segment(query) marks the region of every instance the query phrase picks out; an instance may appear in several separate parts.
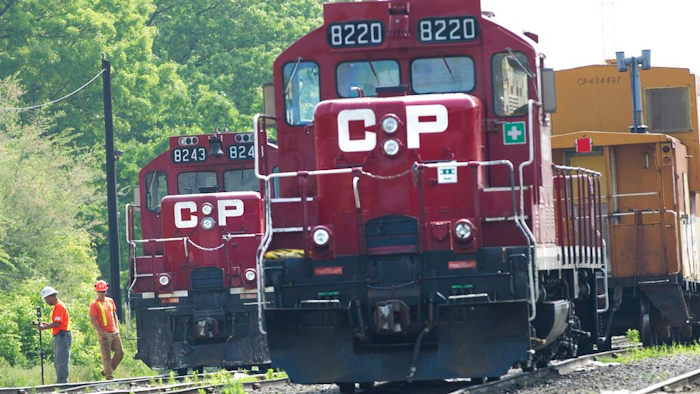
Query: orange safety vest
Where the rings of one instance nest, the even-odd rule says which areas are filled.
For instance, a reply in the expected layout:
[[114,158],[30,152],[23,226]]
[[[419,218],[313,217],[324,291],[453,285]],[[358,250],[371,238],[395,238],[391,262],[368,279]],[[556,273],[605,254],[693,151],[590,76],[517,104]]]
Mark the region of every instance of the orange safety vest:
[[109,312],[108,313],[104,306],[103,303],[98,300],[96,300],[96,302],[101,312],[102,320],[103,324],[101,324],[105,327],[107,327],[109,323],[108,321],[107,314],[109,313],[112,317],[115,309],[116,309],[114,303],[113,299],[109,299],[107,305],[108,303],[108,309],[110,309]]

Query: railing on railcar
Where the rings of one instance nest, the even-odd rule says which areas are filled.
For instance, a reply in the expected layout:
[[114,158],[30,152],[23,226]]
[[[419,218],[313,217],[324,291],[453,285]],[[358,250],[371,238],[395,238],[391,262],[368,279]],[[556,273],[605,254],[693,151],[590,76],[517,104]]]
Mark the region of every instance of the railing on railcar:
[[[602,218],[603,218],[600,180],[602,173],[584,168],[553,165],[554,176],[555,210],[558,242],[561,246],[561,252],[564,265],[572,266],[576,269],[583,268],[598,269],[602,276],[604,289],[608,288],[608,275],[605,262],[606,252]],[[596,295],[599,299],[604,300],[604,307],[597,309],[599,313],[607,312],[609,305],[608,292],[604,290],[603,294]]]
[[602,175],[598,172],[578,167],[571,167],[554,165],[555,210],[558,239],[562,249],[564,264],[571,264],[582,267],[602,265],[604,260],[603,249],[604,244],[603,233],[600,177]]

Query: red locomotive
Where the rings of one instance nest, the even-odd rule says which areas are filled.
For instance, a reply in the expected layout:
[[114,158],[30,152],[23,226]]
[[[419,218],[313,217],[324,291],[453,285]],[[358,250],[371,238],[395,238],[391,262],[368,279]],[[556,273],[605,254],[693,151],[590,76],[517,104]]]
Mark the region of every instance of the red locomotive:
[[590,351],[599,339],[599,315],[607,309],[600,217],[600,188],[596,171],[552,166],[548,109],[553,109],[553,78],[536,47],[536,35],[510,32],[481,10],[479,1],[444,0],[438,1],[401,0],[325,4],[323,25],[298,40],[278,57],[274,65],[274,116],[256,117],[256,144],[265,148],[269,118],[274,118],[279,144],[279,173],[264,173],[271,165],[262,157],[255,156],[266,195],[279,179],[279,199],[264,198],[265,231],[257,262],[272,293],[259,286],[258,305],[264,317],[259,330],[267,333],[272,360],[298,383],[338,382],[343,392],[352,392],[357,381],[365,386],[377,381],[424,380],[464,377],[479,379],[503,375],[512,364],[532,368],[553,359]]
[[[153,369],[171,368],[184,372],[189,368],[200,368],[206,366],[229,367],[244,367],[269,363],[269,353],[265,337],[257,330],[257,312],[255,306],[257,291],[256,251],[263,233],[262,206],[259,180],[255,177],[253,135],[249,133],[217,133],[209,135],[170,137],[170,148],[146,165],[140,172],[139,206],[128,206],[127,237],[130,255],[130,278],[128,299],[137,323],[138,351],[136,357]],[[135,239],[134,212],[140,210],[141,239]],[[270,144],[266,163],[275,163],[275,146]]]

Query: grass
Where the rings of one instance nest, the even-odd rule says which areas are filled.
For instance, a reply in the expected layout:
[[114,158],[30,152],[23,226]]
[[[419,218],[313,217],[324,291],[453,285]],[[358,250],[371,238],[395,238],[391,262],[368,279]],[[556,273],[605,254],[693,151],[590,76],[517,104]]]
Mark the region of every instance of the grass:
[[664,345],[646,348],[640,348],[632,350],[628,353],[622,354],[615,358],[606,357],[599,359],[600,362],[609,363],[615,362],[625,364],[633,363],[639,361],[651,358],[659,358],[685,354],[700,355],[700,343],[696,342],[689,344],[680,344]]
[[[224,394],[244,394],[243,383],[264,380],[287,378],[287,374],[280,370],[268,369],[264,377],[260,378],[249,376],[234,380],[231,374],[224,370],[206,374],[201,378],[197,375],[185,377],[185,381],[196,383],[201,380],[201,384],[218,384],[222,386]],[[0,365],[0,369],[4,373],[0,374],[0,387],[29,387],[41,385],[41,370],[40,365],[27,369],[5,365]],[[145,369],[139,368],[126,369],[121,366],[115,373],[115,378],[121,378],[143,376],[151,376],[150,385],[176,384],[177,380],[173,371],[165,378],[152,376],[160,371],[153,371],[144,366]],[[94,367],[77,366],[71,365],[69,382],[77,382],[99,380],[94,378]],[[53,363],[44,363],[44,370],[45,384],[52,384],[56,381]]]
[[[41,385],[41,365],[25,366],[18,365],[12,366],[0,358],[0,387],[31,387]],[[124,358],[114,374],[116,379],[143,376],[150,376],[161,374],[161,371],[154,371],[149,368],[141,361],[133,359],[136,349],[135,342],[123,338],[123,344],[125,352]],[[98,347],[91,360],[91,365],[76,365],[72,356],[69,375],[69,382],[79,382],[104,380],[104,378],[100,373],[103,367]],[[52,384],[56,382],[56,376],[53,362],[44,361],[44,384]]]

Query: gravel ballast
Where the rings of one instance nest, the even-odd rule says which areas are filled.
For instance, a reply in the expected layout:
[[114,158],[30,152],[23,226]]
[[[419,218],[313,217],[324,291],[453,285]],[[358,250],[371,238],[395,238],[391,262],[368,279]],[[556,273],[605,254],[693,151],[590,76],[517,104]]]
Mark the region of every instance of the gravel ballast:
[[693,354],[683,354],[672,356],[646,359],[627,364],[601,366],[596,364],[562,376],[552,375],[533,385],[523,388],[505,391],[504,393],[513,394],[547,394],[572,393],[581,394],[634,391],[696,369],[700,369],[700,356]]

